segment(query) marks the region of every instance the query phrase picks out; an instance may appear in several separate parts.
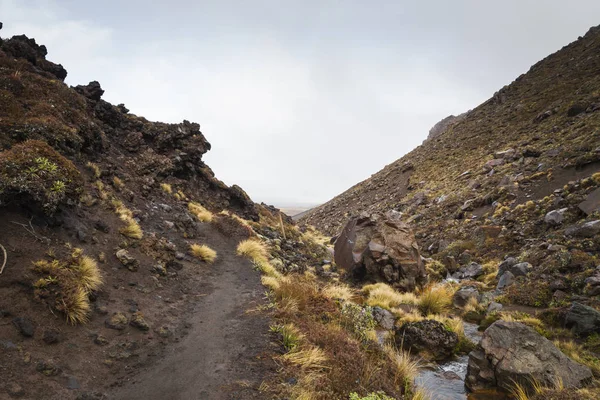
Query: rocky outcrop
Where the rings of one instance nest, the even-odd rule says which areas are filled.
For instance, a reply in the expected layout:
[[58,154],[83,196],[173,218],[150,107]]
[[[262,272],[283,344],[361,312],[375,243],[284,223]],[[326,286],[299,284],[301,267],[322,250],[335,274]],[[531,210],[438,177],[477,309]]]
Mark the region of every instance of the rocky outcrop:
[[469,354],[469,361],[465,383],[470,390],[480,390],[497,387],[506,390],[510,390],[516,382],[526,385],[531,385],[531,379],[539,381],[543,386],[552,386],[559,378],[563,383],[565,387],[581,387],[592,379],[591,369],[570,359],[557,348],[550,341],[522,323],[502,321],[497,321],[486,330],[478,347]]
[[433,320],[425,320],[417,322],[408,323],[397,329],[395,333],[395,342],[398,348],[410,349],[414,353],[420,353],[430,355],[433,360],[442,360],[450,357],[453,353],[455,348],[458,343],[458,336],[453,332],[447,329],[441,322]]
[[463,120],[466,117],[467,113],[464,113],[457,116],[451,115],[441,120],[434,125],[430,130],[426,140],[434,139],[440,136],[448,130],[449,128]]
[[350,272],[355,278],[368,281],[383,281],[405,290],[411,290],[425,281],[426,276],[424,267],[413,232],[407,224],[401,221],[401,213],[391,211],[384,214],[377,213],[371,214],[364,214],[349,221],[335,242],[335,261],[338,266]]

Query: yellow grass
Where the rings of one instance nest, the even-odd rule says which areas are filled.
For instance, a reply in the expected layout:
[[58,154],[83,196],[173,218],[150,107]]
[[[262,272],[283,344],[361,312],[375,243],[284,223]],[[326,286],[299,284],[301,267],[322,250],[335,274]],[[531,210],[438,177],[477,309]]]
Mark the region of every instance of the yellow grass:
[[62,300],[62,304],[57,308],[65,314],[68,322],[72,324],[82,324],[87,322],[90,309],[90,305],[87,293],[83,288],[76,288],[64,294]]
[[124,183],[119,177],[115,176],[113,178],[113,186],[118,190],[122,189],[125,185]]
[[447,311],[452,304],[453,290],[444,285],[440,285],[436,286],[427,286],[419,296],[418,307],[423,315],[434,314],[439,314]]
[[411,357],[409,352],[399,349],[397,350],[390,346],[386,346],[384,350],[387,356],[392,362],[395,368],[394,374],[395,374],[395,384],[404,386],[412,384],[419,371],[420,367],[419,361]]
[[251,239],[247,239],[239,243],[237,247],[237,254],[248,258],[255,263],[259,263],[268,259],[268,252],[266,246],[260,242],[256,240]]
[[591,178],[595,183],[600,185],[600,172],[596,172],[598,173],[594,173],[591,177]]
[[160,186],[163,191],[164,192],[168,194],[172,194],[173,192],[172,186],[170,184],[166,183],[161,183]]
[[215,261],[217,255],[216,251],[212,249],[206,245],[192,244],[190,247],[190,252],[193,256],[206,262],[211,263]]
[[89,162],[86,164],[87,168],[91,170],[95,179],[96,179],[100,178],[101,174],[101,171],[98,165],[92,162]]
[[77,282],[80,287],[86,291],[89,292],[99,289],[103,282],[103,278],[102,277],[96,261],[88,256],[81,256],[77,262],[75,268],[78,273],[76,277]]
[[305,370],[308,369],[320,369],[325,368],[324,364],[328,359],[324,351],[316,346],[312,346],[295,352],[288,353],[282,356],[283,359]]
[[197,219],[202,222],[211,222],[213,219],[213,214],[208,210],[201,205],[197,203],[193,202],[189,202],[191,203],[188,203],[188,208],[191,213],[196,216]]
[[122,234],[127,237],[135,239],[141,239],[143,236],[143,232],[141,228],[137,222],[133,218],[129,218],[129,219],[125,221],[127,225],[123,227],[118,231]]
[[266,287],[274,291],[276,291],[280,288],[280,284],[279,279],[273,276],[263,275],[261,278],[261,283]]
[[368,297],[366,303],[371,306],[378,306],[389,310],[402,304],[410,304],[412,305],[417,304],[418,300],[414,293],[401,293],[397,291],[390,286],[384,283],[377,283],[364,286],[361,291],[368,294]]
[[353,298],[354,294],[351,288],[346,285],[342,284],[328,284],[323,290],[323,295],[328,298],[333,299],[340,299],[344,301],[348,301]]
[[126,222],[128,222],[133,218],[133,214],[121,201],[117,199],[113,199],[111,202],[113,208],[120,219]]

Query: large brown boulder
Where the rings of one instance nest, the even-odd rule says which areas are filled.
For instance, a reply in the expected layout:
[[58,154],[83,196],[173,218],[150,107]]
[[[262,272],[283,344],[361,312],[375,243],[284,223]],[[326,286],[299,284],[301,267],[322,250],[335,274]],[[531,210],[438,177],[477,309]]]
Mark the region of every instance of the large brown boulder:
[[335,261],[338,266],[353,274],[355,278],[372,281],[382,281],[405,290],[412,290],[418,285],[424,283],[426,276],[425,270],[413,232],[407,224],[401,221],[401,214],[395,211],[389,211],[384,214],[377,213],[369,214],[362,214],[348,222],[335,242]]
[[465,385],[472,391],[498,387],[505,390],[509,390],[513,387],[515,382],[530,386],[533,379],[545,386],[552,386],[559,378],[566,387],[580,387],[592,379],[592,372],[589,368],[574,361],[561,352],[553,343],[522,323],[502,321],[498,321],[487,328],[477,349],[470,353]]

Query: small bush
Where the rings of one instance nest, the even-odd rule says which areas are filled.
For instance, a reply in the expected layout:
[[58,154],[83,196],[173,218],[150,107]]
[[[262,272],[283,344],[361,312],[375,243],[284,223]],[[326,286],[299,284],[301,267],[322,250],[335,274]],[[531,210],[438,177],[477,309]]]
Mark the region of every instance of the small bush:
[[217,252],[206,245],[191,244],[190,249],[190,253],[195,257],[199,259],[208,263],[213,263],[217,256]]
[[366,340],[369,331],[375,328],[376,324],[373,315],[373,309],[369,306],[362,306],[349,302],[343,304],[341,311],[342,318],[344,323],[344,326],[353,333],[361,340]]
[[600,185],[600,172],[599,172],[592,174],[591,178],[596,184]]
[[38,208],[51,215],[60,204],[71,198],[76,199],[82,187],[83,183],[79,172],[73,164],[44,142],[33,140],[29,140],[14,146],[10,149],[0,153],[0,204],[12,202],[19,204],[27,204]]

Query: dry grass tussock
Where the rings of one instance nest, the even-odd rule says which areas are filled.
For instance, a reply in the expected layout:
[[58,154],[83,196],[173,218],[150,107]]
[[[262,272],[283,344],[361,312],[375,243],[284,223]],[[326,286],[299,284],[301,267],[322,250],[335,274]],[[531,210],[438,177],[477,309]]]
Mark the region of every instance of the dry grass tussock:
[[397,291],[390,286],[384,283],[377,283],[364,286],[362,290],[368,297],[366,303],[371,306],[378,306],[390,310],[402,304],[407,304],[414,305],[418,303],[418,299],[414,293],[401,293]]
[[193,202],[189,202],[191,203],[188,203],[188,210],[201,222],[211,222],[213,219],[213,214],[208,210],[201,205],[197,203]]
[[41,260],[34,263],[33,271],[43,276],[34,283],[36,297],[48,303],[50,307],[64,313],[68,322],[75,324],[88,322],[90,307],[89,294],[99,289],[103,283],[103,279],[96,261],[90,257],[83,254],[82,249],[75,249],[65,262],[54,258],[52,261]]
[[206,245],[193,244],[189,246],[191,255],[205,262],[209,263],[213,263],[217,256],[217,252]]
[[436,314],[440,314],[446,312],[451,307],[454,290],[446,285],[430,285],[423,289],[419,296],[418,307],[423,315]]
[[173,192],[172,186],[170,184],[166,183],[161,183],[160,186],[163,192],[167,193],[168,194],[172,194]]
[[350,301],[354,297],[354,293],[350,287],[344,284],[336,283],[338,284],[330,284],[324,287],[322,292],[324,296],[330,299],[340,299],[344,301]]
[[131,218],[126,221],[126,225],[118,230],[120,233],[129,238],[138,239],[142,239],[143,235],[143,231],[138,223],[135,219]]

